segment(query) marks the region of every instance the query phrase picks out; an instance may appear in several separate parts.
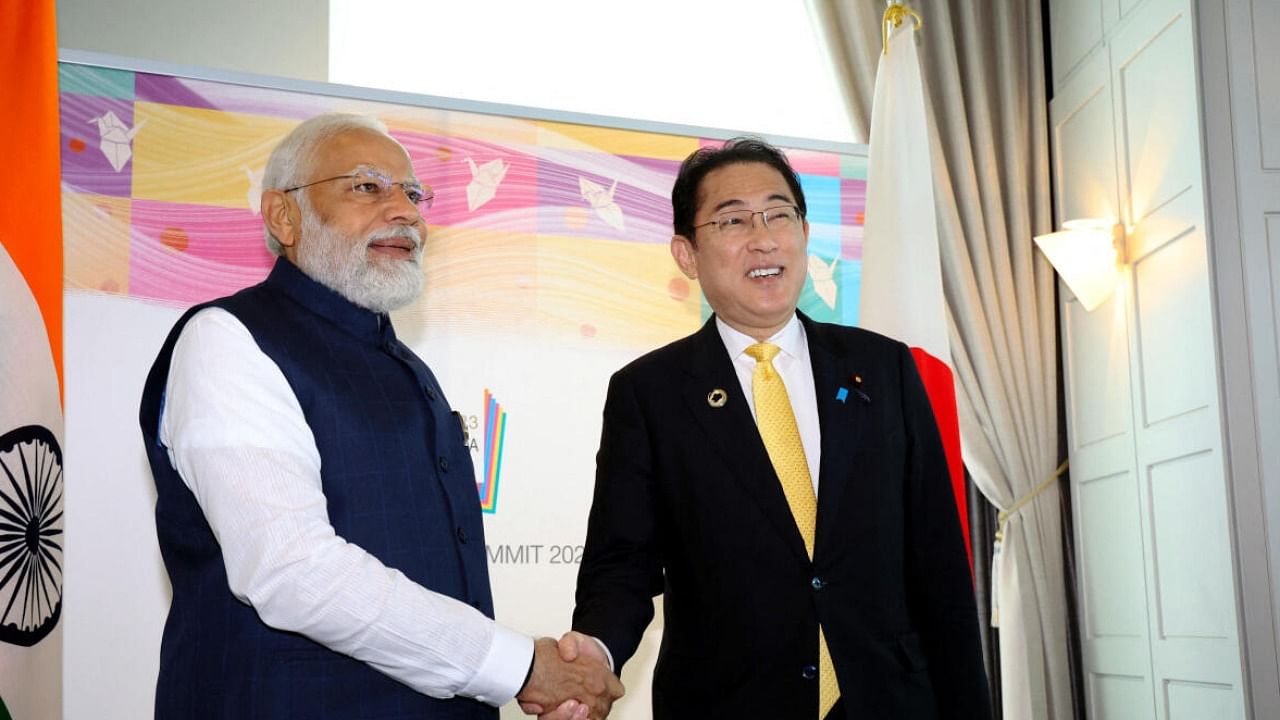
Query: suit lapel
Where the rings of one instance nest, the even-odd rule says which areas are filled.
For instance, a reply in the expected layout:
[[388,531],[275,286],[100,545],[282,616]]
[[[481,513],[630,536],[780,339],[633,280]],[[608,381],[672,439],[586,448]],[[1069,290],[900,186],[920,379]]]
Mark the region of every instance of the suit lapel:
[[852,377],[858,373],[856,358],[842,356],[834,345],[826,330],[800,314],[805,326],[814,378],[821,437],[821,451],[817,524],[815,548],[822,547],[825,539],[833,532],[840,503],[849,484],[858,480],[853,465],[854,450],[862,443],[869,413],[868,401],[860,394]]
[[[798,558],[808,562],[808,554],[743,394],[741,386],[712,317],[694,337],[694,356],[690,365],[690,373],[681,391],[686,404],[695,420],[709,440],[710,450],[719,454],[729,475],[759,507]],[[715,390],[722,390],[727,397],[721,407],[714,407],[707,396]]]

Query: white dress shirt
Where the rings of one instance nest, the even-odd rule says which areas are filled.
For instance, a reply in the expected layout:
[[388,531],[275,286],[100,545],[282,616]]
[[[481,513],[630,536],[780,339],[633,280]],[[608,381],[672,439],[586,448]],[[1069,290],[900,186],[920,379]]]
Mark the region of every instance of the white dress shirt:
[[[793,315],[790,321],[767,341],[779,347],[780,351],[773,361],[774,367],[782,379],[796,420],[816,497],[818,492],[821,445],[821,432],[818,413],[815,384],[804,327],[797,315]],[[716,323],[718,331],[732,361],[744,395],[754,418],[755,412],[752,381],[756,360],[745,352],[746,348],[756,343],[755,339],[729,326],[717,316]]]
[[297,399],[279,367],[259,349],[247,328],[229,312],[211,307],[196,314],[183,329],[173,353],[161,419],[160,440],[167,447],[170,461],[193,493],[221,547],[231,593],[254,608],[267,626],[302,634],[335,651],[353,657],[427,695],[438,698],[468,696],[497,707],[510,701],[519,690],[532,659],[533,639],[503,627],[465,603],[422,587],[334,533],[321,483],[321,457]]

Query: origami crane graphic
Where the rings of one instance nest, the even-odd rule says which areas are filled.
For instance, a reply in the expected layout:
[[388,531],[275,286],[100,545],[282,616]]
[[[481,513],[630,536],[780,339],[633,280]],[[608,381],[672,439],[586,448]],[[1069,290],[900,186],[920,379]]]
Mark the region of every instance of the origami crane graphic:
[[249,207],[254,214],[260,214],[261,188],[265,168],[256,170],[243,166],[241,166],[247,177],[249,186],[246,197]]
[[497,188],[504,178],[510,166],[501,159],[495,159],[478,166],[471,157],[467,157],[464,161],[468,164],[473,178],[468,184],[466,190],[469,211],[474,211],[488,202],[495,196]]
[[131,129],[120,120],[112,111],[108,110],[104,115],[89,119],[89,123],[97,123],[100,136],[100,149],[116,172],[120,172],[131,156],[131,142],[136,133],[142,127],[142,123]]
[[587,201],[599,217],[607,224],[619,230],[624,230],[624,216],[621,208],[613,199],[617,186],[617,179],[607,191],[600,185],[584,177],[579,177],[581,197]]
[[836,303],[838,288],[834,278],[834,271],[839,259],[833,259],[829,265],[821,258],[811,254],[808,258],[808,271],[813,283],[814,290],[827,306],[834,309]]

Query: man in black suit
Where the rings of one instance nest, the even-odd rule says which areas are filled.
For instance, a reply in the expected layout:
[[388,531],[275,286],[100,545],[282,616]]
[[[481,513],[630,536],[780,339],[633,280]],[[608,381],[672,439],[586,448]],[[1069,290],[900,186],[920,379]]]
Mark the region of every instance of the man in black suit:
[[683,273],[698,282],[715,315],[699,332],[635,360],[612,377],[606,402],[594,497],[578,584],[572,632],[560,642],[564,654],[605,652],[616,671],[632,656],[653,614],[652,597],[664,593],[664,634],[653,683],[654,718],[989,718],[990,708],[970,572],[934,416],[908,349],[897,341],[860,329],[815,322],[795,310],[806,276],[807,208],[797,176],[780,151],[756,139],[742,138],[695,152],[683,163],[672,192],[675,231],[670,250]]

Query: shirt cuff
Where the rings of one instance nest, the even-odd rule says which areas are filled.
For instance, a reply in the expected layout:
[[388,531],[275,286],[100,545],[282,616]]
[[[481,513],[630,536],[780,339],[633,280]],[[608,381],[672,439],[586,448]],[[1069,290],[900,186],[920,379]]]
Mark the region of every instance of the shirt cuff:
[[504,705],[512,700],[520,690],[533,658],[534,640],[494,622],[495,633],[489,650],[471,681],[459,693],[496,707]]

